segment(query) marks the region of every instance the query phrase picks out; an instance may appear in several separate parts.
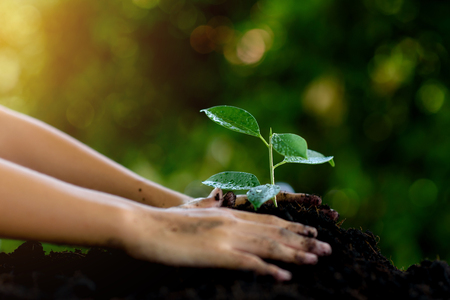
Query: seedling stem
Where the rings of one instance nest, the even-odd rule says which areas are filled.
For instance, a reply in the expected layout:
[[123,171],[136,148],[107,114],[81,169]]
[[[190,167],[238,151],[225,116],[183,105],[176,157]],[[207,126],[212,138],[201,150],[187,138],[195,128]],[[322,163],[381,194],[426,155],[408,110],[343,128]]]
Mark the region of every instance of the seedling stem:
[[[270,128],[269,142],[268,146],[269,150],[269,158],[270,172],[270,176],[271,184],[274,185],[275,185],[274,172],[273,157],[273,153],[272,136],[272,128]],[[277,207],[276,195],[273,199],[272,198],[275,207]]]

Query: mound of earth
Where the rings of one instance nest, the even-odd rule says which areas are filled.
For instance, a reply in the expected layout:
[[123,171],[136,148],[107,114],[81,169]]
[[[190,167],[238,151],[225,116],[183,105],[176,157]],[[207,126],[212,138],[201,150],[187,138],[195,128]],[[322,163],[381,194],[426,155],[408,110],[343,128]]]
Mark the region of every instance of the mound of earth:
[[[112,249],[92,248],[86,255],[80,251],[70,252],[51,252],[46,256],[40,243],[31,241],[26,242],[10,254],[0,253],[0,299],[198,299],[324,299],[337,296],[342,299],[381,299],[386,296],[395,299],[450,299],[450,268],[446,262],[425,260],[403,272],[396,268],[381,254],[377,244],[378,238],[369,231],[362,232],[356,229],[344,229],[324,215],[317,207],[306,207],[293,203],[279,203],[279,208],[274,208],[270,202],[259,208],[258,213],[273,214],[285,219],[316,227],[319,233],[317,238],[330,244],[333,250],[332,255],[320,258],[318,264],[311,266],[302,266],[271,261],[292,272],[294,278],[288,282],[277,282],[268,276],[258,276],[249,271],[174,267],[136,260],[119,250]],[[240,205],[236,209],[253,211],[252,206]]]

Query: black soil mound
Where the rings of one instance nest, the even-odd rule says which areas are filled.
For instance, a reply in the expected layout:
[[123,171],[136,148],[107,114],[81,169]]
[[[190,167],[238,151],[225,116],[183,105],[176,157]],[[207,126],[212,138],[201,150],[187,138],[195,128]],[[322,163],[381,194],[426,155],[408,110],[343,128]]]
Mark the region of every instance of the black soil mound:
[[[389,262],[380,252],[377,246],[378,238],[369,231],[362,232],[356,229],[344,229],[329,219],[316,207],[306,208],[295,203],[280,204],[278,209],[266,203],[258,212],[276,215],[285,219],[316,227],[319,232],[318,238],[330,244],[334,254],[320,259],[316,266],[303,266],[274,262],[293,273],[293,279],[289,282],[278,283],[268,276],[256,276],[252,272],[215,269],[206,269],[173,267],[135,260],[119,250],[93,248],[86,255],[79,251],[74,253],[64,252],[44,254],[41,244],[37,242],[26,242],[11,254],[0,253],[0,299],[7,299],[149,299],[326,299],[337,296],[333,299],[379,299],[386,297],[397,299],[450,299],[450,268],[445,261],[424,261],[419,265],[413,265],[406,271],[400,271]],[[251,207],[241,206],[236,209],[252,211]]]

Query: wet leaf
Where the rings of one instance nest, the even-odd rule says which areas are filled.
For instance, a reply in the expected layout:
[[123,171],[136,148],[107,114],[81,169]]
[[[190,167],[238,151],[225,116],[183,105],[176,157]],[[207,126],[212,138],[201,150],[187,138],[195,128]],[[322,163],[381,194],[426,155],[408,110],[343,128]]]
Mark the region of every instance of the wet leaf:
[[216,187],[220,188],[224,190],[248,190],[252,188],[260,185],[260,183],[256,176],[252,174],[243,172],[238,172],[229,171],[216,174],[201,183],[209,186]]
[[284,159],[285,162],[290,163],[313,164],[320,164],[324,163],[329,162],[331,166],[335,166],[333,158],[333,156],[325,156],[322,154],[318,152],[308,149],[307,152],[308,158],[306,159],[301,157],[295,156],[286,156]]
[[301,157],[306,159],[308,158],[307,153],[307,141],[300,136],[293,134],[287,133],[289,134],[278,134],[274,133],[272,137],[272,141],[273,147],[277,152],[285,156],[292,157],[290,156]]
[[208,117],[216,123],[224,127],[234,131],[258,137],[260,136],[259,126],[255,118],[248,112],[240,108],[235,107],[231,106],[216,106],[211,108],[200,110],[205,113]]
[[280,187],[276,185],[267,184],[251,188],[247,193],[247,197],[250,202],[252,203],[256,211],[263,203],[273,198],[279,193],[281,189]]

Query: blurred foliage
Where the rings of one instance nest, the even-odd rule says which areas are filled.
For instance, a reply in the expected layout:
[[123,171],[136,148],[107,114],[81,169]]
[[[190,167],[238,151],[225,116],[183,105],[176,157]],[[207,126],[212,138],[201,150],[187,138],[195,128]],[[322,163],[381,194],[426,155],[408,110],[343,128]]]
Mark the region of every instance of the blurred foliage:
[[239,0],[0,0],[0,104],[36,117],[60,129],[145,177],[192,196],[204,196],[210,191],[199,183],[211,175],[226,170],[251,172],[268,182],[266,150],[255,138],[230,132],[210,122],[199,110],[219,104],[234,105],[246,109],[257,118],[265,137],[271,125],[275,132],[292,132],[304,136],[312,149],[335,157],[336,167],[287,165],[277,169],[276,178],[293,186],[296,191],[319,194],[346,219],[344,226],[368,229],[381,236],[381,251],[399,267],[406,267],[425,258],[450,260],[450,206],[449,201],[450,151],[449,57],[450,3],[442,1],[394,0],[305,0],[301,1]]

